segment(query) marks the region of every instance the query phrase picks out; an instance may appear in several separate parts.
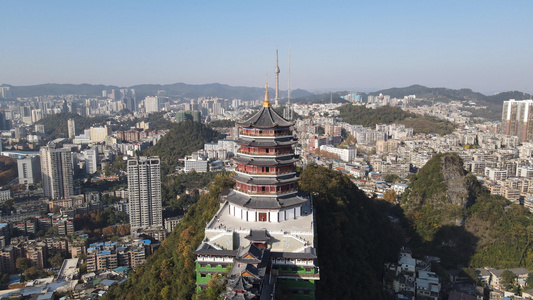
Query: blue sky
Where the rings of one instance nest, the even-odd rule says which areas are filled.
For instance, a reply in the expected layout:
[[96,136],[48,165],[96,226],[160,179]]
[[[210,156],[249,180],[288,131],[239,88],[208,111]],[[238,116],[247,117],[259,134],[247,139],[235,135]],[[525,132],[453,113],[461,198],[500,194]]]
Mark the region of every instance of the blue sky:
[[529,17],[533,9],[533,1],[234,1],[4,1],[0,2],[0,83],[23,85],[47,83],[84,83],[126,86],[145,83],[183,83],[196,84],[217,82],[237,86],[263,86],[267,75],[272,86],[274,81],[275,49],[280,49],[280,88],[287,89],[288,49],[292,48],[291,86],[312,91],[345,89],[365,91],[420,84],[432,87],[468,88],[485,93],[514,90],[533,93],[533,18]]

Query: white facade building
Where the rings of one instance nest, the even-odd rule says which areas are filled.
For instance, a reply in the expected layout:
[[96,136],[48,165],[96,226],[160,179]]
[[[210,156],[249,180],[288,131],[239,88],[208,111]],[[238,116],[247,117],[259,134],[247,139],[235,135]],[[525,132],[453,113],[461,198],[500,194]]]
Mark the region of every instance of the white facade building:
[[70,150],[64,148],[56,149],[54,144],[50,144],[44,147],[41,147],[40,151],[41,161],[41,172],[44,195],[52,199],[61,199],[74,195],[73,164],[72,154]]
[[130,200],[129,211],[130,225],[133,230],[140,228],[146,228],[156,226],[163,226],[162,213],[161,184],[161,180],[160,161],[159,157],[149,157],[141,156],[141,157],[129,159],[127,163],[129,202]]
[[355,148],[351,149],[345,149],[333,147],[331,146],[323,145],[319,147],[321,151],[325,151],[334,154],[338,155],[341,160],[348,162],[352,161],[357,155],[357,151]]

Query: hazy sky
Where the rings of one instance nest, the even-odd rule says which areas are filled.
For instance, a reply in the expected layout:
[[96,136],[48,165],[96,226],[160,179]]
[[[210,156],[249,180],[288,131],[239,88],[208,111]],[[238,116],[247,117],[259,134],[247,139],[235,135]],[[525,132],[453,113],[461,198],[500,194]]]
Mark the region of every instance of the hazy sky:
[[263,86],[267,75],[272,86],[274,81],[275,49],[279,48],[280,88],[287,89],[288,49],[292,47],[292,89],[300,88],[312,91],[346,89],[365,91],[420,84],[432,87],[468,88],[485,93],[513,90],[533,93],[533,1],[489,1],[323,1],[19,1],[0,1],[0,84],[27,85],[46,83],[84,83],[128,86],[144,83],[183,83],[196,84],[217,82],[237,86]]

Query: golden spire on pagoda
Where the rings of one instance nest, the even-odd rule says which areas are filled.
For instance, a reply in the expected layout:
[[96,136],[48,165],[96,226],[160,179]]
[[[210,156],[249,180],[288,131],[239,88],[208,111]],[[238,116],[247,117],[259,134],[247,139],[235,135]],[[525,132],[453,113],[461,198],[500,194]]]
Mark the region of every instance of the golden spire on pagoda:
[[269,97],[268,88],[269,88],[268,83],[268,76],[267,78],[265,88],[265,96],[263,104],[263,107],[271,107],[271,105],[269,101]]

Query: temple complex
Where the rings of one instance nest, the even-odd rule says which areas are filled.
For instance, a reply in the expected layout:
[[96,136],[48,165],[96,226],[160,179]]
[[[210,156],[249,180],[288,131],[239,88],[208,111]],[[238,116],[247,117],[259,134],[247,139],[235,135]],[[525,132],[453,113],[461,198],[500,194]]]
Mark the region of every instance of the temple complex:
[[294,153],[293,146],[296,142],[291,129],[293,123],[285,119],[273,110],[270,103],[267,84],[263,108],[249,119],[238,123],[240,136],[237,142],[240,146],[234,161],[236,165],[234,178],[236,182],[234,188],[225,196],[217,213],[206,226],[204,240],[195,252],[197,256],[197,290],[205,289],[210,280],[221,274],[226,274],[226,299],[273,299],[277,292],[295,299],[314,299],[315,281],[319,279],[315,242],[314,216],[311,198],[300,192],[297,183],[299,179],[295,166],[298,158]]

